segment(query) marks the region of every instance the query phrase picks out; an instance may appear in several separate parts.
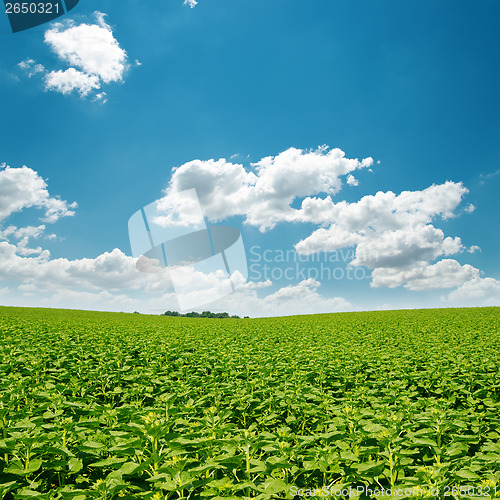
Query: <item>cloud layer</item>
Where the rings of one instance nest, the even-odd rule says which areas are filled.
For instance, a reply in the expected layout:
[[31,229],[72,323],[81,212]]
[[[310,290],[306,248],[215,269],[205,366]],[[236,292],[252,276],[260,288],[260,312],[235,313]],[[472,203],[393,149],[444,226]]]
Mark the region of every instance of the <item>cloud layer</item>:
[[[55,238],[55,234],[46,234],[46,225],[19,227],[4,224],[10,216],[27,208],[35,208],[42,211],[41,219],[47,223],[52,223],[63,217],[74,215],[75,203],[69,203],[49,194],[46,181],[36,172],[29,167],[13,168],[2,164],[0,172],[0,281],[14,288],[1,287],[2,303],[9,303],[9,297],[21,295],[23,305],[46,305],[52,307],[70,307],[95,309],[155,312],[178,308],[177,298],[173,290],[169,272],[147,274],[136,271],[136,259],[115,248],[96,257],[79,259],[51,258],[50,253],[39,245],[32,247],[31,242]],[[202,299],[216,310],[230,310],[234,313],[256,316],[293,314],[299,310],[303,313],[330,312],[352,309],[351,304],[341,297],[327,298],[318,293],[319,282],[309,279],[294,285],[286,286],[262,298],[258,296],[258,290],[264,290],[272,285],[271,281],[245,283],[232,295],[214,303],[212,297],[208,295]],[[188,289],[191,282],[193,291],[202,279],[217,287],[221,277],[217,274],[202,275],[190,266],[177,269]]]
[[[205,214],[214,221],[237,215],[265,233],[280,223],[309,223],[317,226],[308,237],[296,243],[296,252],[306,255],[348,248],[350,265],[371,269],[372,288],[404,288],[412,292],[442,289],[448,293],[441,298],[444,305],[494,305],[500,303],[500,281],[482,275],[480,270],[449,257],[464,252],[466,248],[458,236],[447,236],[437,223],[458,215],[467,190],[461,183],[448,182],[417,191],[404,191],[398,195],[390,191],[362,197],[358,202],[333,201],[343,185],[354,186],[352,172],[370,168],[373,159],[348,159],[341,150],[323,147],[309,151],[291,148],[275,156],[264,158],[247,169],[226,159],[188,162],[173,171],[172,178],[157,206],[171,223],[183,222],[169,217],[169,212],[186,189],[196,188]],[[73,259],[53,259],[40,242],[55,235],[46,233],[46,225],[73,214],[77,203],[69,203],[49,193],[46,181],[35,171],[28,167],[14,168],[2,165],[0,169],[0,279],[6,286],[1,287],[2,303],[8,303],[9,297],[21,294],[23,304],[113,310],[156,312],[177,308],[177,301],[168,272],[150,274],[137,272],[135,259],[116,249],[91,258]],[[254,316],[300,314],[353,310],[361,307],[341,297],[327,297],[320,292],[321,282],[310,278],[275,289],[270,280],[245,283],[232,294],[208,306],[215,310]],[[10,216],[29,208],[39,209],[42,224],[19,227],[6,223]],[[186,285],[212,279],[215,288],[220,277],[215,274],[202,277],[187,265],[179,270]],[[471,252],[480,249],[474,245],[467,250]]]
[[[303,150],[291,148],[275,156],[266,157],[246,168],[242,165],[224,159],[203,161],[193,160],[175,169],[163,198],[157,201],[158,211],[164,210],[168,220],[168,208],[178,203],[186,189],[196,188],[206,216],[212,220],[219,221],[232,216],[242,216],[246,224],[256,226],[263,232],[273,229],[278,223],[310,223],[318,226],[310,235],[294,245],[298,253],[308,255],[351,247],[354,251],[350,266],[363,266],[372,270],[372,288],[402,286],[414,291],[459,287],[481,275],[479,270],[449,258],[466,250],[471,253],[479,249],[475,244],[467,250],[458,236],[447,236],[437,223],[457,216],[468,189],[460,182],[447,182],[420,190],[397,193],[380,191],[373,195],[364,196],[358,202],[334,201],[333,197],[338,194],[344,183],[350,186],[358,186],[359,182],[352,172],[371,168],[374,162],[370,157],[360,160],[347,158],[342,150],[323,146],[315,150]],[[461,212],[470,213],[475,208],[468,204]]]

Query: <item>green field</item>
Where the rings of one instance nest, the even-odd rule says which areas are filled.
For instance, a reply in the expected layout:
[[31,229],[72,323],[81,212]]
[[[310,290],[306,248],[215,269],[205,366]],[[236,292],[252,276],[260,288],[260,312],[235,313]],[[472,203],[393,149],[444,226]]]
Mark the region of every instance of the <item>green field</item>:
[[331,314],[262,319],[193,319],[131,314],[0,307],[0,498],[131,498],[298,498],[326,493],[312,489],[325,487],[332,498],[349,498],[347,487],[362,492],[360,498],[385,498],[390,488],[395,498],[500,498],[500,308],[448,309]]

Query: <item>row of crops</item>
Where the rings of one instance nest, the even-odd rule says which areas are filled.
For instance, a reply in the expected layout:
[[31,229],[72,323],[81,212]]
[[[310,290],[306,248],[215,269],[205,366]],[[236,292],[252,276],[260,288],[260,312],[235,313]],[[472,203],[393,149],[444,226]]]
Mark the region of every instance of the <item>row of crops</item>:
[[195,319],[113,313],[13,308],[1,307],[0,318],[0,498],[86,499],[289,498],[313,497],[354,498],[500,498],[500,308],[451,309],[338,314],[261,319]]

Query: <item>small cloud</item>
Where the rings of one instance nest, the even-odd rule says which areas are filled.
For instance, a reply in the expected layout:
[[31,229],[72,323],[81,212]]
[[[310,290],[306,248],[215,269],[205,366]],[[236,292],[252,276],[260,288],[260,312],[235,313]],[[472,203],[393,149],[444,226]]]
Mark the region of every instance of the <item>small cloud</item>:
[[35,60],[29,58],[17,64],[22,69],[26,69],[30,67],[31,65],[35,63]]
[[142,63],[137,59],[136,58],[134,62],[136,66],[142,66]]
[[486,180],[493,178],[500,174],[500,169],[497,169],[496,171],[486,174],[480,174],[480,180],[479,184],[484,185]]
[[100,102],[103,104],[107,102],[106,93],[107,92],[103,92],[96,94],[96,95],[93,100],[93,102]]
[[475,253],[477,251],[481,252],[481,248],[480,247],[476,245],[473,245],[466,251],[470,253]]
[[464,208],[464,210],[466,213],[471,213],[477,208],[472,204],[470,204],[468,205]]
[[45,72],[45,67],[41,64],[37,64],[35,60],[31,59],[27,59],[18,63],[18,67],[24,71],[30,79],[34,75]]
[[357,186],[359,185],[359,181],[351,174],[349,174],[347,178],[347,184],[351,186]]
[[56,71],[52,71],[45,76],[45,86],[46,90],[53,90],[65,94],[70,94],[74,89],[79,93],[81,97],[88,95],[90,91],[100,88],[99,80],[97,76],[87,74],[74,68],[69,68],[64,71],[60,70]]
[[183,4],[186,5],[187,5],[191,8],[194,8],[197,4],[198,2],[195,0],[184,0]]

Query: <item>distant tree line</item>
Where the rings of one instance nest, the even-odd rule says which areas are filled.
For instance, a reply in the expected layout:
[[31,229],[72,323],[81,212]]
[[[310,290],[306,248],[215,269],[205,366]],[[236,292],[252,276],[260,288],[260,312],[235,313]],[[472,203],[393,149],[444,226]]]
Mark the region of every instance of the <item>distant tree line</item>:
[[[231,316],[226,312],[216,313],[209,311],[203,311],[202,313],[194,312],[195,311],[182,314],[176,311],[169,311],[164,312],[163,315],[168,316],[182,317],[197,318],[215,318],[222,319],[231,318],[235,318],[239,319],[240,317],[236,315]],[[249,318],[246,315],[245,318]]]

